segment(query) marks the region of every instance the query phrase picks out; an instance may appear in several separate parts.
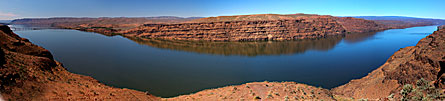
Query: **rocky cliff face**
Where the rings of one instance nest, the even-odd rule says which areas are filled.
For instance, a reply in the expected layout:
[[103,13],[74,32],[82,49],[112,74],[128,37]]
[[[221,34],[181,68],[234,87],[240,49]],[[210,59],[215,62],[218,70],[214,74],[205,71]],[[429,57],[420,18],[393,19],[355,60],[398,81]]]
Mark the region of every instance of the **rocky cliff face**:
[[121,32],[126,35],[133,36],[148,38],[161,38],[166,39],[189,40],[201,40],[224,41],[243,41],[266,40],[288,40],[310,38],[314,38],[325,37],[328,35],[337,35],[346,32],[344,28],[332,18],[328,16],[319,16],[317,17],[310,17],[302,19],[290,20],[274,20],[252,21],[238,21],[216,22],[189,23],[173,24],[145,24],[145,25],[135,29],[128,30]]
[[335,17],[327,15],[303,14],[290,14],[286,15],[274,14],[257,14],[255,15],[221,16],[217,17],[197,18],[163,17],[117,18],[50,18],[28,19],[22,19],[14,20],[11,24],[22,24],[29,25],[50,26],[60,28],[73,29],[100,33],[106,35],[118,35],[133,36],[149,38],[176,39],[177,40],[197,40],[220,41],[243,41],[266,40],[290,40],[310,38],[316,38],[325,37],[329,35],[337,35],[347,33],[359,33],[377,31],[395,28],[406,28],[410,27],[432,25],[437,20],[425,20],[426,22],[413,21],[397,20],[367,20],[349,17]]
[[289,40],[325,37],[331,35],[339,35],[347,33],[359,33],[376,31],[388,29],[372,21],[348,17],[337,17],[321,15],[308,15],[304,14],[288,15],[266,14],[262,15],[252,15],[228,16],[204,18],[191,21],[187,23],[173,24],[146,24],[137,28],[119,32],[125,35],[149,38],[176,39],[177,40],[200,40],[223,41],[244,41],[267,40]]
[[[413,85],[420,85],[418,80],[422,78],[427,81],[432,81],[433,87],[440,89],[444,89],[445,87],[443,86],[445,78],[444,72],[445,66],[445,29],[439,29],[432,34],[423,39],[415,46],[408,47],[401,49],[388,59],[386,63],[363,78],[351,81],[345,85],[332,89],[332,93],[336,94],[350,97],[359,98],[386,98],[392,94],[396,96],[393,96],[400,99],[406,95],[400,93],[401,89],[408,84]],[[439,94],[444,94],[443,90],[440,90]]]
[[347,32],[357,33],[361,33],[370,32],[379,31],[383,30],[388,29],[388,28],[373,21],[360,19],[356,18],[348,17],[336,17],[337,22],[342,26],[344,27]]
[[70,73],[58,62],[54,60],[50,52],[43,48],[35,45],[28,41],[27,39],[21,38],[11,31],[8,26],[0,25],[0,92],[4,100],[24,100],[22,101],[31,100],[95,100],[100,99],[104,100],[108,99],[119,100],[156,100],[158,98],[142,92],[126,89],[113,88],[102,84],[90,77]]

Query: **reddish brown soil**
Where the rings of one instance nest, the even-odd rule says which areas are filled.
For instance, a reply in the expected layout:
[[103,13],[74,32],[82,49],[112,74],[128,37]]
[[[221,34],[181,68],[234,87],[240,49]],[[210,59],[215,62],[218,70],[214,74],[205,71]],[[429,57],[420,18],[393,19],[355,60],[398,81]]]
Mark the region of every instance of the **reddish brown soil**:
[[230,86],[215,89],[211,89],[198,92],[194,94],[180,96],[172,98],[167,98],[164,100],[190,100],[206,101],[227,100],[231,101],[236,100],[236,101],[249,100],[272,100],[283,101],[288,100],[286,101],[293,100],[291,101],[298,100],[334,100],[333,95],[327,89],[319,88],[303,84],[299,84],[294,82],[254,82],[252,83],[247,83],[242,85]]

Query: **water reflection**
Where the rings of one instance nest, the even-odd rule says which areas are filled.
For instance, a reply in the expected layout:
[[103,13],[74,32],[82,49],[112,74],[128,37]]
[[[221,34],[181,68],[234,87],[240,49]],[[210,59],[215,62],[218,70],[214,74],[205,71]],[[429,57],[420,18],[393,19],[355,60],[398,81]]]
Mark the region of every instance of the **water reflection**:
[[329,50],[333,48],[343,39],[349,43],[354,43],[364,41],[368,39],[372,39],[373,35],[375,35],[375,32],[370,33],[357,33],[342,35],[335,36],[331,36],[324,38],[310,39],[306,39],[291,41],[268,41],[246,42],[221,42],[199,41],[170,40],[156,39],[152,39],[132,37],[126,37],[140,44],[158,48],[174,50],[181,51],[193,52],[205,54],[223,55],[227,56],[232,55],[249,56],[272,55],[279,55],[294,54],[303,53],[309,50],[325,51]]
[[377,32],[370,32],[366,33],[360,33],[346,34],[345,38],[344,36],[344,41],[347,43],[356,43],[372,39],[375,39],[375,36]]

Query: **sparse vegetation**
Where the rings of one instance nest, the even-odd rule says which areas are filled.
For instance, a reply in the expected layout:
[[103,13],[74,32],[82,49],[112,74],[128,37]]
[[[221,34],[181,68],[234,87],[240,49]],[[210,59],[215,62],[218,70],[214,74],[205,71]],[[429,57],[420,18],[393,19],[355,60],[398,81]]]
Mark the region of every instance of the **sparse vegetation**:
[[386,98],[390,99],[394,98],[394,94],[393,93],[391,94]]
[[287,96],[285,96],[284,99],[284,101],[289,101],[289,97]]
[[368,99],[367,99],[361,98],[363,99],[359,99],[359,101],[368,101]]
[[434,85],[430,84],[430,82],[422,78],[417,81],[415,86],[408,84],[404,85],[401,91],[400,90],[401,97],[401,101],[409,101],[414,100],[418,101],[423,100],[427,101],[434,100],[443,100],[443,96],[438,89],[436,89]]

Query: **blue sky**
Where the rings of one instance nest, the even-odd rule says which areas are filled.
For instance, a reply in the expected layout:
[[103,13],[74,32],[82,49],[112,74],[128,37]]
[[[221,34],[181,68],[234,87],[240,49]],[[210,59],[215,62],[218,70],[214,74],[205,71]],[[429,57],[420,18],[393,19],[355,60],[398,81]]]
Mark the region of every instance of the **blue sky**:
[[275,14],[287,14],[302,13],[328,15],[341,16],[403,16],[420,17],[445,19],[445,0],[0,0],[0,20],[22,18],[49,17],[134,17],[157,16],[170,16],[193,17],[203,17],[229,15],[262,14],[272,13]]

